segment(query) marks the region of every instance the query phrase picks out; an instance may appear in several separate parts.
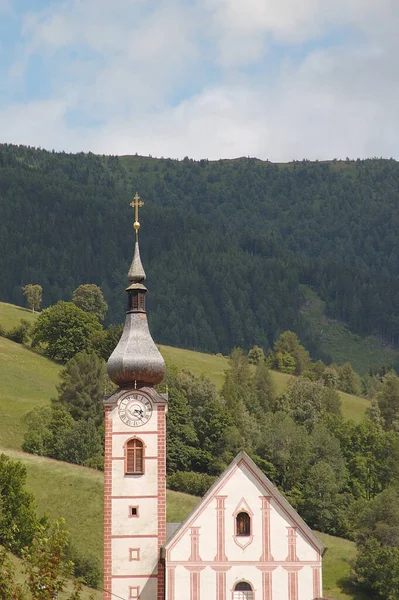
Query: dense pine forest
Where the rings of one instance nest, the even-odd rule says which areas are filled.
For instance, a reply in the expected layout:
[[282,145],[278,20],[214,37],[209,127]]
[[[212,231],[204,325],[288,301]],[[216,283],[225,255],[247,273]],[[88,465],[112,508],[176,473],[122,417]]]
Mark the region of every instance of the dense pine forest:
[[161,343],[227,354],[235,345],[248,349],[255,344],[267,349],[283,330],[291,329],[299,333],[314,357],[321,357],[316,340],[310,340],[299,312],[303,300],[299,284],[311,285],[324,302],[329,316],[346,322],[352,331],[362,335],[375,334],[386,344],[399,344],[399,165],[395,160],[335,161],[326,163],[302,161],[281,165],[248,158],[212,162],[131,156],[123,157],[57,153],[20,146],[0,145],[0,300],[23,305],[22,286],[31,283],[43,286],[43,306],[48,306],[61,299],[70,300],[73,290],[82,283],[99,284],[109,305],[107,323],[119,322],[123,319],[126,275],[133,251],[132,211],[128,204],[137,189],[146,204],[141,213],[141,253],[148,276],[150,318],[154,338]]

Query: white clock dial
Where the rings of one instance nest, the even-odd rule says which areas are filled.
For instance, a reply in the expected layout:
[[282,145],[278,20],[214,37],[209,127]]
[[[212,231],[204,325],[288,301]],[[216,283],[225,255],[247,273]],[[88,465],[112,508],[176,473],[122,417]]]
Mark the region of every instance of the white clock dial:
[[150,400],[145,396],[139,393],[134,392],[122,400],[119,406],[119,415],[122,421],[127,425],[131,427],[138,427],[147,423],[152,415],[152,406]]

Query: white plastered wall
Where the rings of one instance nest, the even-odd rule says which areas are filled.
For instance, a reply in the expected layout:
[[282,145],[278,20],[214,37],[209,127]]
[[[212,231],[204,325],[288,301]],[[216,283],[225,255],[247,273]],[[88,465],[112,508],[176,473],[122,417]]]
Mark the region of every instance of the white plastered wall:
[[[208,503],[196,516],[194,520],[187,523],[187,528],[181,537],[177,534],[167,556],[166,566],[175,564],[175,589],[174,598],[169,597],[167,584],[167,600],[190,600],[190,573],[186,567],[192,568],[189,561],[191,553],[191,527],[199,527],[199,555],[204,567],[200,574],[200,600],[218,600],[216,593],[216,572],[212,569],[217,552],[217,505],[215,496],[225,496],[225,551],[230,569],[226,573],[226,599],[230,600],[235,584],[243,579],[250,582],[255,592],[255,600],[262,600],[262,571],[258,568],[263,550],[261,496],[270,496],[270,493],[242,462],[213,494]],[[288,567],[288,528],[298,526],[272,496],[270,503],[270,538],[274,569],[272,575],[273,591],[272,600],[288,600],[288,573],[284,566]],[[297,528],[296,545],[296,553],[302,568],[298,573],[298,595],[295,600],[313,600],[313,566],[322,566],[318,551],[306,536]],[[236,544],[234,514],[243,498],[252,514],[252,541],[245,549]]]

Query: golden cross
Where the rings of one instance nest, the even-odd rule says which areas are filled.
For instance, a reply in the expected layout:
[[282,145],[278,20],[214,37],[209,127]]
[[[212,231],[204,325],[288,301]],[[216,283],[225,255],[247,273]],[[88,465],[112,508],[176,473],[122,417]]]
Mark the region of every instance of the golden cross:
[[143,203],[145,202],[141,201],[140,197],[137,192],[136,193],[133,200],[130,204],[131,207],[135,209],[135,222],[139,223],[138,222],[138,215],[139,207],[141,207],[145,204]]

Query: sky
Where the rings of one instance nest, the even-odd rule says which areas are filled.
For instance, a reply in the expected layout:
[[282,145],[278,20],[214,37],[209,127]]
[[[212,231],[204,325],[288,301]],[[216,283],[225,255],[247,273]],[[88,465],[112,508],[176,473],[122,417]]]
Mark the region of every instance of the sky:
[[382,157],[399,159],[399,0],[0,0],[0,142],[22,144],[70,152],[90,151],[103,154],[136,154],[176,158],[215,159],[248,156],[277,161]]

